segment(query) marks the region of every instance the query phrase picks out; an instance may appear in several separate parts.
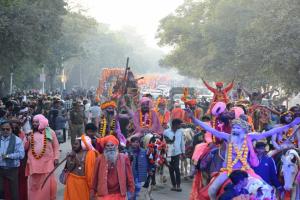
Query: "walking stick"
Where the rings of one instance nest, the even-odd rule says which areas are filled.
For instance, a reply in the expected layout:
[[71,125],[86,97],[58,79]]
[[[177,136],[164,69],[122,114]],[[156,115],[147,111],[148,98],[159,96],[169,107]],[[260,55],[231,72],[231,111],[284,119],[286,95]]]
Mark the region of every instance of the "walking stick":
[[48,174],[43,183],[41,187],[42,190],[45,184],[49,178],[60,165],[65,161],[66,161],[66,160],[68,156],[66,156],[62,161],[58,163],[52,171]]

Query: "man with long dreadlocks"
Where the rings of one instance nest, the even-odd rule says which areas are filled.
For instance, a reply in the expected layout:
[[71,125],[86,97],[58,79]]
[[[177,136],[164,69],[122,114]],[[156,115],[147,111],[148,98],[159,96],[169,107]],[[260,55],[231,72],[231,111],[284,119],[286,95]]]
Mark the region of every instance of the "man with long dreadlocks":
[[300,123],[300,118],[297,118],[291,123],[281,127],[272,129],[268,131],[259,134],[255,133],[250,133],[250,128],[249,124],[245,121],[241,119],[236,119],[232,121],[232,125],[231,134],[226,133],[218,131],[205,123],[199,120],[195,119],[191,110],[187,109],[186,111],[193,121],[194,124],[200,126],[204,129],[209,132],[213,135],[217,137],[226,141],[228,145],[226,148],[226,160],[223,164],[223,167],[220,172],[218,176],[214,180],[208,187],[208,191],[209,199],[215,200],[217,197],[217,192],[227,179],[229,174],[234,170],[243,170],[248,172],[248,174],[255,178],[258,178],[258,182],[261,179],[251,170],[250,165],[254,167],[258,165],[258,160],[256,155],[252,144],[252,140],[260,140],[278,133],[295,126]]
[[121,132],[120,125],[118,119],[117,119],[115,110],[116,108],[116,103],[113,101],[107,101],[103,103],[102,103],[101,107],[102,111],[102,115],[101,115],[99,127],[100,133],[99,133],[101,137],[104,137],[108,135],[114,135],[120,141],[120,145],[122,146],[126,146],[126,139]]

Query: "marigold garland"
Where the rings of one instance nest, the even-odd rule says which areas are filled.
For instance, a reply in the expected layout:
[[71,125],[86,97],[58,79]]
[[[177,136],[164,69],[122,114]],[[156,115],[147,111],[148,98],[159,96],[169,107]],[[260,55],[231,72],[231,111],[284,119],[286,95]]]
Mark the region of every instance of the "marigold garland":
[[[282,140],[277,142],[279,143],[277,144],[283,144],[286,140],[292,136],[294,132],[293,129],[294,128],[289,128],[287,132],[282,135]],[[296,145],[297,145],[297,140],[295,139],[291,142]]]
[[[248,147],[246,138],[245,137],[241,150],[238,149],[237,145],[233,144],[234,143],[229,143],[227,155],[227,163],[226,168],[222,168],[221,171],[227,171],[228,173],[229,176],[233,170],[234,165],[240,160],[242,162],[242,166],[241,170],[245,170],[248,169],[248,165],[247,161],[248,155]],[[237,154],[235,159],[233,160],[232,161],[233,153],[233,148]]]
[[[214,116],[212,119],[212,128],[216,129],[216,119]],[[212,139],[213,143],[216,143],[216,138],[213,134]]]
[[159,116],[159,120],[161,124],[164,124],[165,122],[165,114],[160,114],[162,113],[157,112]]
[[[106,136],[107,122],[106,118],[103,116],[101,119],[100,133],[102,137]],[[116,121],[114,118],[111,122],[110,127],[110,133],[108,134],[114,134],[115,127],[116,123]]]
[[140,113],[139,116],[140,114],[139,118],[140,116],[139,122],[140,120],[140,127],[143,128],[150,128],[152,125],[152,113],[151,109],[149,112],[149,116],[148,119],[145,119],[145,117],[143,121],[143,114],[141,110],[140,109]]
[[35,153],[34,138],[34,133],[31,133],[31,137],[30,135],[31,139],[30,142],[31,150],[33,157],[38,160],[41,158],[42,158],[46,151],[47,143],[45,130],[43,133],[44,136],[43,141],[43,147],[41,152],[38,156],[36,152]]

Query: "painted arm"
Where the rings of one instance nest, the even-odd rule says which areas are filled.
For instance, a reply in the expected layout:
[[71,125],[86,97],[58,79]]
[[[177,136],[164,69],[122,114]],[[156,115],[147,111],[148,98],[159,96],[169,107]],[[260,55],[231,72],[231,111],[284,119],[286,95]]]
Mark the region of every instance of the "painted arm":
[[294,126],[299,124],[300,122],[300,117],[297,117],[294,121],[287,125],[280,127],[271,129],[271,130],[258,134],[256,133],[250,133],[249,136],[254,140],[260,140],[268,137],[273,135],[277,133],[280,133],[286,130],[286,129],[294,127]]
[[234,86],[234,80],[232,80],[232,82],[227,86],[226,87],[224,90],[227,94]]
[[215,129],[211,127],[204,122],[197,119],[193,117],[192,116],[192,120],[195,125],[198,126],[202,127],[204,129],[209,132],[213,135],[217,137],[217,138],[224,139],[228,141],[230,137],[230,134],[223,132],[218,131]]
[[216,89],[212,87],[203,79],[202,80],[204,84],[207,88],[209,90],[214,93],[216,92]]
[[280,145],[276,142],[277,138],[277,134],[273,134],[275,135],[272,135],[272,139],[271,140],[273,145],[276,150],[280,150]]
[[253,167],[257,167],[259,164],[259,160],[254,150],[252,140],[250,137],[247,137],[247,141],[248,147],[250,158],[250,165]]

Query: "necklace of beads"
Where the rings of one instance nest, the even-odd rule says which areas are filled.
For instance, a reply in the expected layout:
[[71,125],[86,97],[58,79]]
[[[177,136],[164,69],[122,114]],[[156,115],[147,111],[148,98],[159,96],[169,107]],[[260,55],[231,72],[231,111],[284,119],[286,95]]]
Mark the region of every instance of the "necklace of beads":
[[30,135],[31,139],[30,142],[31,150],[33,157],[38,160],[43,157],[43,156],[45,153],[47,145],[46,136],[46,134],[44,130],[43,133],[43,137],[44,135],[43,142],[43,147],[41,153],[39,155],[35,152],[34,137],[34,133],[31,133],[31,137]]

